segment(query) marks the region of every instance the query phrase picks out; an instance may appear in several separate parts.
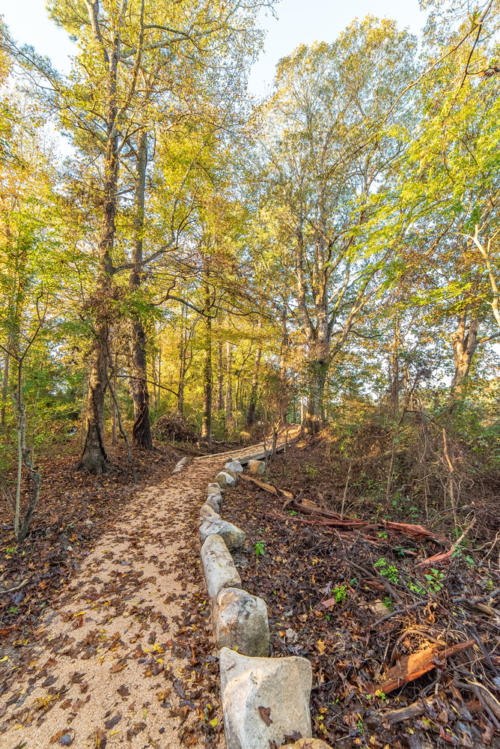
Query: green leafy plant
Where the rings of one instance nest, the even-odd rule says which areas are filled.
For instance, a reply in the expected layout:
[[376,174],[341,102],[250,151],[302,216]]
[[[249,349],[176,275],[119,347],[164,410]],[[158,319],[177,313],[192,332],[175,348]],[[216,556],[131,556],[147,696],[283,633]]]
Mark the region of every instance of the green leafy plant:
[[394,610],[394,605],[390,596],[388,596],[384,598],[383,603],[386,608],[391,612]]
[[257,560],[260,556],[264,556],[265,550],[264,541],[257,541],[255,544],[254,549]]
[[384,576],[391,582],[395,584],[399,583],[399,573],[397,568],[394,564],[389,564],[385,558],[382,557],[374,563],[374,567],[376,568],[380,575]]
[[342,586],[335,587],[332,591],[333,594],[337,603],[340,603],[346,600],[347,594],[347,586],[345,585],[340,585]]
[[435,568],[431,568],[429,572],[424,575],[427,581],[427,585],[428,589],[432,592],[437,593],[443,588],[444,584],[443,582],[445,575],[441,572]]
[[426,591],[425,587],[421,585],[418,581],[412,580],[410,579],[408,582],[408,588],[414,593],[421,596],[425,595],[427,591]]

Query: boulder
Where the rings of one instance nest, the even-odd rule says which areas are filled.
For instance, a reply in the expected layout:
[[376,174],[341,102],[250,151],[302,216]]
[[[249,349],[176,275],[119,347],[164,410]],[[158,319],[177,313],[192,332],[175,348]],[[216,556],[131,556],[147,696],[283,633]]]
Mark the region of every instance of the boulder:
[[279,749],[332,749],[329,745],[322,740],[313,738],[304,738],[306,739],[301,739],[291,744],[282,745]]
[[238,588],[225,588],[219,592],[213,614],[215,640],[218,648],[226,647],[236,650],[240,653],[249,656],[268,656],[270,637],[266,602],[264,600]]
[[201,556],[209,597],[213,600],[223,588],[229,587],[234,588],[241,587],[241,580],[237,571],[230,553],[222,537],[218,535],[209,535],[206,539],[201,549]]
[[207,520],[201,525],[199,530],[202,544],[209,535],[217,535],[221,536],[229,550],[237,549],[243,546],[245,539],[245,533],[236,526],[229,522],[224,520]]
[[220,656],[221,689],[227,749],[268,749],[272,741],[280,746],[286,737],[296,732],[303,737],[310,737],[312,732],[309,703],[312,680],[312,668],[308,660],[298,657],[276,658],[254,658],[238,654],[233,650],[222,648]]
[[250,473],[256,475],[261,475],[265,473],[265,462],[260,460],[251,460],[248,464],[248,468]]
[[204,523],[205,520],[221,520],[220,514],[207,502],[201,506],[200,511],[200,517]]
[[221,488],[225,489],[227,487],[235,486],[237,481],[236,474],[231,473],[227,471],[221,471],[216,475],[215,480]]
[[238,460],[231,460],[226,463],[224,469],[226,471],[237,474],[243,472],[243,468],[241,464]]
[[213,482],[208,484],[207,491],[208,494],[215,493],[217,494],[224,493],[225,489],[225,487],[223,487],[218,483]]
[[222,500],[222,496],[221,495],[217,495],[213,494],[215,495],[208,495],[207,500],[206,498],[205,504],[210,505],[217,513],[218,511],[219,513]]

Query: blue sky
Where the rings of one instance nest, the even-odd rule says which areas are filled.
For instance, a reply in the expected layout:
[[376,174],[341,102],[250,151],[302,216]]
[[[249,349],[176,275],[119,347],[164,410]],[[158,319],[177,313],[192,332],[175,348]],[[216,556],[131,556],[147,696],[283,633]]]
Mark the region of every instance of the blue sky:
[[[265,94],[272,84],[275,66],[279,59],[289,54],[298,44],[319,41],[333,41],[341,30],[345,28],[355,17],[361,18],[368,14],[396,19],[400,27],[407,27],[415,33],[419,32],[425,20],[424,14],[419,11],[418,0],[281,0],[276,9],[276,19],[267,11],[262,11],[260,24],[267,32],[264,52],[252,71],[250,78],[250,91],[257,96]],[[65,32],[59,29],[49,20],[45,8],[45,0],[3,0],[0,11],[13,36],[17,41],[31,44],[41,53],[51,58],[55,66],[63,70],[68,68],[68,56],[73,48]]]

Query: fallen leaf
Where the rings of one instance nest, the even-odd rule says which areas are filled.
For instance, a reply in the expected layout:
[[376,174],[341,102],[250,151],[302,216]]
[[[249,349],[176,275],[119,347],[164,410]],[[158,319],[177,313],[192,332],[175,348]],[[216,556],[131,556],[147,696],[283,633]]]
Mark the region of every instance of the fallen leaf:
[[270,719],[271,708],[267,707],[259,706],[258,709],[261,718],[266,725],[266,726],[270,726],[273,721]]

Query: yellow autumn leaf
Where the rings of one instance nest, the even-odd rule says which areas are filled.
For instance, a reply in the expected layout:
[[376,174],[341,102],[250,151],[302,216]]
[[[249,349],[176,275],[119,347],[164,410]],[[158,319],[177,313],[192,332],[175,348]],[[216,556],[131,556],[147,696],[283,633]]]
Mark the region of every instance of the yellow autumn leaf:
[[326,649],[325,643],[322,640],[318,639],[316,647],[319,654],[324,654]]

